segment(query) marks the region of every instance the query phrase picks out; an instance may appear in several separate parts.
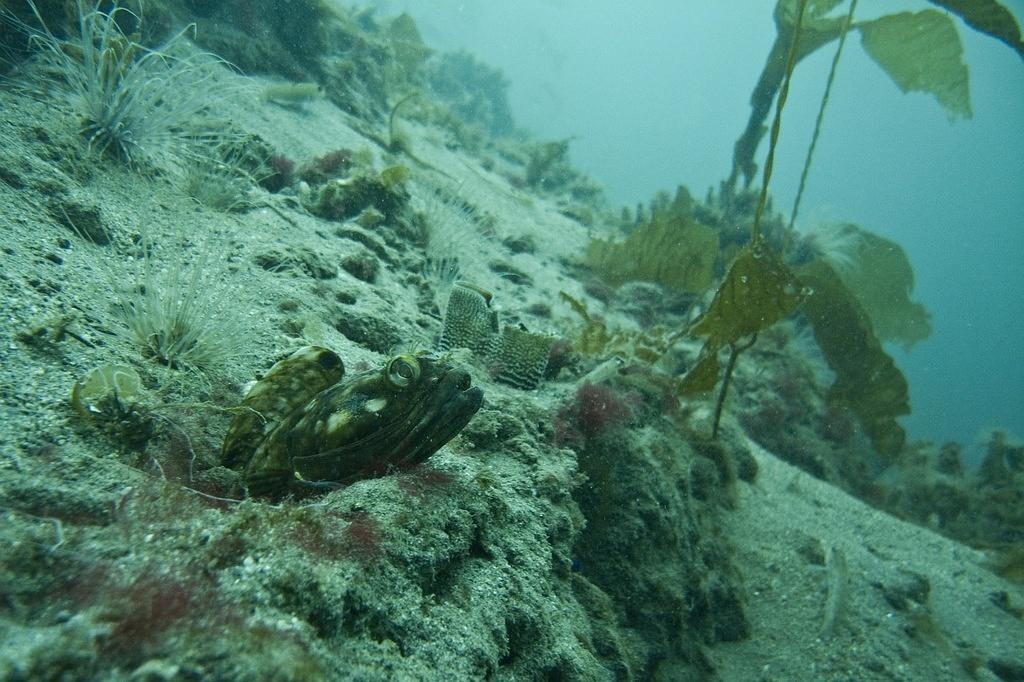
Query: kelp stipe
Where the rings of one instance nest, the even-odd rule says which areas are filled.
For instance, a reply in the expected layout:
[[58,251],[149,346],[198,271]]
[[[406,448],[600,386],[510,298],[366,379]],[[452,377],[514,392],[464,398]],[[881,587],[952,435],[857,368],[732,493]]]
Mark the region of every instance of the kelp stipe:
[[708,337],[697,362],[679,382],[678,391],[683,396],[711,390],[718,381],[718,353],[724,346],[729,348],[730,356],[717,400],[712,429],[712,437],[717,437],[722,410],[733,370],[740,354],[754,345],[757,334],[793,312],[809,292],[780,257],[771,250],[761,231],[761,221],[766,205],[783,110],[800,43],[802,21],[807,1],[800,0],[785,69],[785,76],[779,93],[763,175],[763,182],[754,218],[750,243],[742,249],[730,267],[708,310],[689,327],[685,332]]

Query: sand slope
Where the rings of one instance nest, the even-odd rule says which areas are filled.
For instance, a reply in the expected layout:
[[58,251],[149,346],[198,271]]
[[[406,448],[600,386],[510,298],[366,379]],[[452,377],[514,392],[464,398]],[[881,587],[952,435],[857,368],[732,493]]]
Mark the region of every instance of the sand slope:
[[[752,451],[760,472],[752,482],[722,480],[682,426],[649,411],[616,440],[577,449],[619,455],[626,465],[601,482],[597,463],[556,441],[556,416],[597,360],[590,360],[529,392],[495,383],[482,359],[457,353],[487,396],[487,404],[468,429],[420,470],[363,481],[310,505],[210,501],[185,489],[237,490],[237,475],[218,466],[220,442],[245,384],[297,346],[316,342],[336,349],[350,366],[377,366],[397,344],[430,347],[442,328],[432,283],[424,276],[425,246],[398,226],[323,220],[304,210],[295,188],[275,195],[253,188],[251,209],[225,214],[185,197],[173,174],[139,174],[83,150],[68,112],[9,91],[0,92],[0,230],[4,243],[0,343],[0,504],[5,511],[0,572],[0,677],[7,679],[555,679],[888,680],[1024,679],[1024,623],[1009,611],[1024,606],[1023,591],[983,569],[984,555],[881,513],[776,459],[729,426],[725,457]],[[374,169],[407,164],[412,205],[444,184],[489,217],[479,235],[456,237],[450,247],[492,292],[503,322],[572,338],[581,321],[557,295],[565,290],[616,325],[637,328],[635,319],[587,294],[574,266],[593,230],[564,215],[564,205],[513,186],[516,164],[495,158],[487,165],[450,147],[441,131],[405,122],[415,156],[443,174],[386,151],[358,131],[349,117],[322,99],[295,110],[264,102],[257,81],[211,111],[301,162],[341,147],[368,150]],[[181,372],[147,361],[119,327],[109,304],[137,267],[136,235],[144,231],[170,265],[175,248],[192,255],[208,233],[217,236],[209,287],[223,287],[224,314],[237,316],[231,357],[209,374]],[[95,366],[115,362],[134,366],[149,391],[146,405],[156,416],[155,434],[141,446],[125,444],[123,431],[85,419],[70,408],[70,387]],[[69,214],[93,218],[112,238],[108,245],[84,239],[61,219]]]

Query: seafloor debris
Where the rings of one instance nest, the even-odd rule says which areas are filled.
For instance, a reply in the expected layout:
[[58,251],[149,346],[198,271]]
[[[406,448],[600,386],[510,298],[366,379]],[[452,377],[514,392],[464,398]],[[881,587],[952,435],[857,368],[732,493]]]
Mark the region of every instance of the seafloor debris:
[[444,319],[444,325],[438,346],[440,350],[445,351],[458,347],[468,348],[479,354],[485,353],[499,329],[497,314],[490,306],[491,293],[471,284],[459,282],[452,287]]
[[471,284],[459,282],[453,286],[446,311],[444,325],[439,344],[441,351],[456,348],[468,348],[478,355],[488,366],[495,380],[525,390],[536,388],[545,375],[551,350],[557,339],[552,336],[531,332],[521,327],[507,326],[500,330],[496,312],[490,308],[490,293]]
[[146,397],[140,376],[128,365],[106,364],[93,369],[85,376],[74,383],[71,394],[71,405],[80,416],[92,421],[109,432],[118,434],[129,447],[141,448],[154,433],[154,420],[151,410],[145,405]]
[[524,390],[536,388],[544,376],[548,364],[549,354],[555,339],[549,336],[530,332],[518,327],[506,325],[492,345],[490,357],[493,362],[492,373],[496,380]]

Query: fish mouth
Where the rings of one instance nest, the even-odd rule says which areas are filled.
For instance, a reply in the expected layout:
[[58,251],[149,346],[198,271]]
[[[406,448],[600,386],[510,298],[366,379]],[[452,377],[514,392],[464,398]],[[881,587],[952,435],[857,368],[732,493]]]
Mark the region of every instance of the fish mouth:
[[461,370],[452,370],[443,376],[434,394],[436,396],[417,423],[395,448],[401,462],[410,464],[424,461],[449,441],[465,427],[483,404],[484,398],[483,389],[473,385],[468,373]]

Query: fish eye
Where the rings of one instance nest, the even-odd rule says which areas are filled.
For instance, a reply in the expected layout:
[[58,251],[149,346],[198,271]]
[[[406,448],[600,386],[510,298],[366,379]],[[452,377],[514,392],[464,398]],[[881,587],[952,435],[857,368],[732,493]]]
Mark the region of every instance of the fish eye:
[[392,359],[388,364],[386,368],[386,376],[389,383],[398,388],[403,388],[408,386],[419,378],[420,374],[420,367],[418,362],[413,356],[399,356]]

